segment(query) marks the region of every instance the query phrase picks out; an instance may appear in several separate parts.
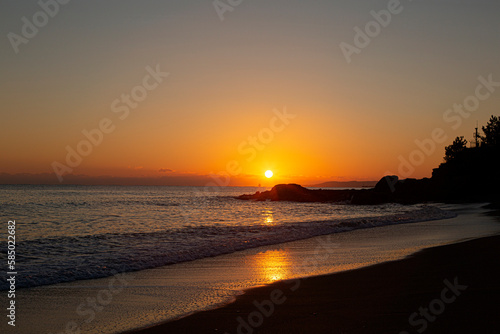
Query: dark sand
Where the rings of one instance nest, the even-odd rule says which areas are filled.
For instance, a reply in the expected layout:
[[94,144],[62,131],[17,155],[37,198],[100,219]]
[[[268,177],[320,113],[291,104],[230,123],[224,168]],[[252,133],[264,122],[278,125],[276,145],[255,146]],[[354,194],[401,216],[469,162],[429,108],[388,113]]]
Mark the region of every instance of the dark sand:
[[[455,244],[426,249],[403,260],[386,263],[351,271],[287,282],[280,282],[267,286],[248,290],[233,303],[218,309],[197,313],[187,317],[136,332],[141,334],[164,333],[352,333],[417,333],[421,332],[430,333],[500,333],[500,235]],[[285,301],[280,305],[274,304],[274,312],[268,317],[260,315],[254,301],[270,300],[274,290],[276,302]],[[442,291],[448,286],[443,282],[447,280],[453,285],[456,277],[458,284],[468,286],[456,296],[448,289],[443,296],[450,303],[442,302]],[[411,325],[408,318],[421,307],[429,308],[429,304],[438,315],[428,314],[429,320],[418,314]],[[253,315],[253,324],[258,328],[238,326],[238,316],[248,324],[249,313]]]

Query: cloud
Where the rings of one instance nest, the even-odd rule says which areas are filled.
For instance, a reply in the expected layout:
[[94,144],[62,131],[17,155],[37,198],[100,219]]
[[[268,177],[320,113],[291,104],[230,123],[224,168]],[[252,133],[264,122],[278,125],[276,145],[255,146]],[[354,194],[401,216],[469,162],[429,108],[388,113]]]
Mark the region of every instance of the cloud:
[[170,169],[163,168],[159,169],[159,172],[165,173],[166,172],[174,172],[174,170]]

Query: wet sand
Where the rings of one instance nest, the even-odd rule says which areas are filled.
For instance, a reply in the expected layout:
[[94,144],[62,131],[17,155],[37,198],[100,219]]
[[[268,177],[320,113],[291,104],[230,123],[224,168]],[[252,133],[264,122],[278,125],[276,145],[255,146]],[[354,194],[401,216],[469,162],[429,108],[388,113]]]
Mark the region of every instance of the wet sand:
[[233,303],[218,309],[197,313],[181,319],[134,332],[144,334],[167,333],[401,333],[500,333],[500,276],[498,269],[500,262],[500,236],[494,236],[426,249],[404,259],[334,274],[280,282],[248,290]]

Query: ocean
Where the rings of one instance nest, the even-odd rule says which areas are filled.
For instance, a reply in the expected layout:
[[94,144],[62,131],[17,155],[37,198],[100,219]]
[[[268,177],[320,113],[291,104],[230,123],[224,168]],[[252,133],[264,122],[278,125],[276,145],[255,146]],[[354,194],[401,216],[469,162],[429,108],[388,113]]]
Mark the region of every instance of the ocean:
[[[177,187],[155,186],[41,186],[21,185],[17,186],[0,186],[0,215],[5,227],[2,235],[7,232],[7,221],[16,220],[16,247],[17,289],[105,277],[118,273],[136,271],[225,254],[252,248],[362,228],[450,217],[455,214],[430,206],[389,204],[374,206],[357,206],[345,204],[317,203],[261,202],[237,200],[235,196],[264,189],[253,187]],[[6,236],[0,242],[2,263],[7,260]],[[9,284],[3,279],[0,284],[0,290],[6,290]]]

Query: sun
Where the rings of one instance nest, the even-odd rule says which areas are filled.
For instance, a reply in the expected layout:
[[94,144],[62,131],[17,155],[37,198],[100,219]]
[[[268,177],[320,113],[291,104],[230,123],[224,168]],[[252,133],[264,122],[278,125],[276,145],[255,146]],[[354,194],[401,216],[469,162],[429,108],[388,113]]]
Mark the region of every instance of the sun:
[[273,176],[273,172],[271,170],[267,170],[265,173],[265,175],[267,178],[271,178]]

